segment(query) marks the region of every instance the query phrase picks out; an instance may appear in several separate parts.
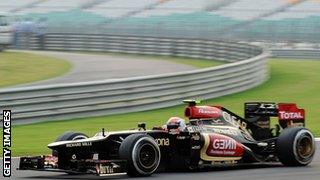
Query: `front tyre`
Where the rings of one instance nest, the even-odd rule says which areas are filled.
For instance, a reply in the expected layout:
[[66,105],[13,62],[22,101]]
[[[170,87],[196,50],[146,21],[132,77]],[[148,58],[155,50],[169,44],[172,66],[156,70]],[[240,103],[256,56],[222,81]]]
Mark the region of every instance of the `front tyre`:
[[286,129],[282,132],[278,138],[277,143],[277,150],[279,161],[283,164],[287,166],[305,166],[309,164],[312,160],[315,152],[315,142],[314,138],[312,134],[308,129],[300,127],[293,127],[295,128],[290,128]]
[[161,155],[159,147],[155,141],[151,136],[144,134],[133,134],[124,139],[124,140],[121,144],[119,150],[119,155],[121,159],[127,160],[127,174],[131,176],[150,176],[154,172],[155,172],[158,167],[160,163]]
[[[83,133],[70,131],[66,131],[57,138],[55,142],[66,141],[72,141],[76,140],[85,139],[89,137],[87,135]],[[71,156],[67,155],[65,151],[52,150],[52,155],[58,157],[58,168],[61,169],[69,169],[69,167]],[[70,172],[66,172],[71,175],[78,174],[76,173]]]
[[[74,140],[85,139],[89,137],[85,134],[79,132],[67,131],[65,132],[58,137],[55,141],[55,142],[64,141],[69,141]],[[58,156],[58,152],[57,150],[53,150],[52,153],[53,156]]]

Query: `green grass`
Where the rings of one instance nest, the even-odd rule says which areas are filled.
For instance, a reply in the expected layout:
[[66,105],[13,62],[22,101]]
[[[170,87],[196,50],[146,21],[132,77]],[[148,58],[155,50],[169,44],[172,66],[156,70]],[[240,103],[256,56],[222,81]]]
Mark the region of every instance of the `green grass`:
[[[306,108],[307,118],[307,125],[318,137],[320,134],[320,121],[319,117],[320,107],[320,61],[315,61],[307,60],[299,61],[281,60],[277,59],[269,62],[271,69],[271,74],[270,78],[267,82],[260,86],[244,92],[226,96],[220,98],[204,101],[203,104],[218,104],[230,109],[236,113],[243,114],[243,103],[247,101],[257,101],[296,102],[301,107]],[[183,105],[173,107],[141,112],[107,116],[92,118],[77,119],[57,122],[47,122],[35,124],[15,126],[12,129],[12,136],[13,142],[12,147],[13,155],[17,156],[21,155],[49,153],[50,152],[46,145],[54,140],[57,136],[65,131],[70,130],[80,131],[92,136],[103,127],[108,131],[122,129],[135,128],[137,123],[143,121],[147,122],[147,127],[150,128],[155,125],[162,125],[171,116],[183,116]]]
[[[51,78],[62,75],[70,70],[71,66],[69,62],[67,61],[52,57],[21,52],[2,52],[0,55],[0,88],[10,86],[42,80]],[[202,68],[220,65],[225,62],[203,59],[196,59],[176,57],[163,56],[141,55],[124,54],[108,53],[95,53],[93,54],[107,55],[111,55],[144,58],[150,60],[163,60],[181,64],[189,65],[198,68]],[[91,52],[77,52],[80,53],[93,53]]]
[[2,52],[0,55],[0,87],[4,87],[11,86],[19,84],[32,82],[51,78],[62,75],[68,71],[71,67],[70,63],[64,60],[46,56],[20,52]]

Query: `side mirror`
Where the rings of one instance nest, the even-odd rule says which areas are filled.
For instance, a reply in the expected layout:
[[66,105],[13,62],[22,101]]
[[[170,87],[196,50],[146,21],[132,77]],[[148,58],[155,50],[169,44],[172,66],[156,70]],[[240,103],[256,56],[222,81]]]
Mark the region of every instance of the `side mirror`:
[[144,122],[140,123],[138,123],[138,128],[139,132],[141,129],[145,131],[146,129],[146,123]]
[[201,101],[200,100],[188,99],[187,100],[183,100],[182,102],[188,104],[188,106],[196,106],[196,105],[201,103]]

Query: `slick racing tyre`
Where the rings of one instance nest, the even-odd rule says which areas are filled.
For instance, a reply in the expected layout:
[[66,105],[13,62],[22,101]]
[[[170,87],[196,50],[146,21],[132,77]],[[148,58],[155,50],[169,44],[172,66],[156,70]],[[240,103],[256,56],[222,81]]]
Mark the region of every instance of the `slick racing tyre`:
[[283,131],[278,138],[277,143],[277,149],[278,157],[281,163],[287,166],[305,166],[309,164],[312,160],[315,152],[315,142],[314,138],[312,134],[308,129],[300,127],[296,127],[292,128],[288,128]]
[[150,176],[154,172],[155,172],[158,167],[160,163],[161,155],[159,147],[153,138],[148,135],[142,134],[133,134],[125,138],[121,144],[119,150],[119,155],[121,159],[127,160],[127,174],[131,176]]
[[84,134],[79,132],[67,131],[65,132],[57,138],[55,142],[61,141],[72,140],[84,139],[88,138],[88,136]]
[[[67,131],[65,132],[58,137],[55,142],[63,141],[74,140],[84,139],[88,138],[88,136],[84,134],[79,132]],[[53,150],[52,153],[53,156],[58,156],[58,152],[55,150]]]

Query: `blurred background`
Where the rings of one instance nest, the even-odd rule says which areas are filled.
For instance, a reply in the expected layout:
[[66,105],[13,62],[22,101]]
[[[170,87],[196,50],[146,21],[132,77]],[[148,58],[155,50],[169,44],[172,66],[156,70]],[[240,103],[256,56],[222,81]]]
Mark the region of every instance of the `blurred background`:
[[[46,34],[55,33],[94,34],[129,35],[142,36],[192,38],[222,39],[251,42],[259,42],[270,43],[274,46],[284,46],[280,43],[304,43],[297,46],[318,48],[320,40],[320,0],[314,0],[198,0],[66,0],[0,0],[0,26],[10,25],[12,32],[12,43],[14,48],[29,48],[30,39],[38,39],[40,43],[43,43]],[[44,44],[40,44],[37,48],[44,48]]]

